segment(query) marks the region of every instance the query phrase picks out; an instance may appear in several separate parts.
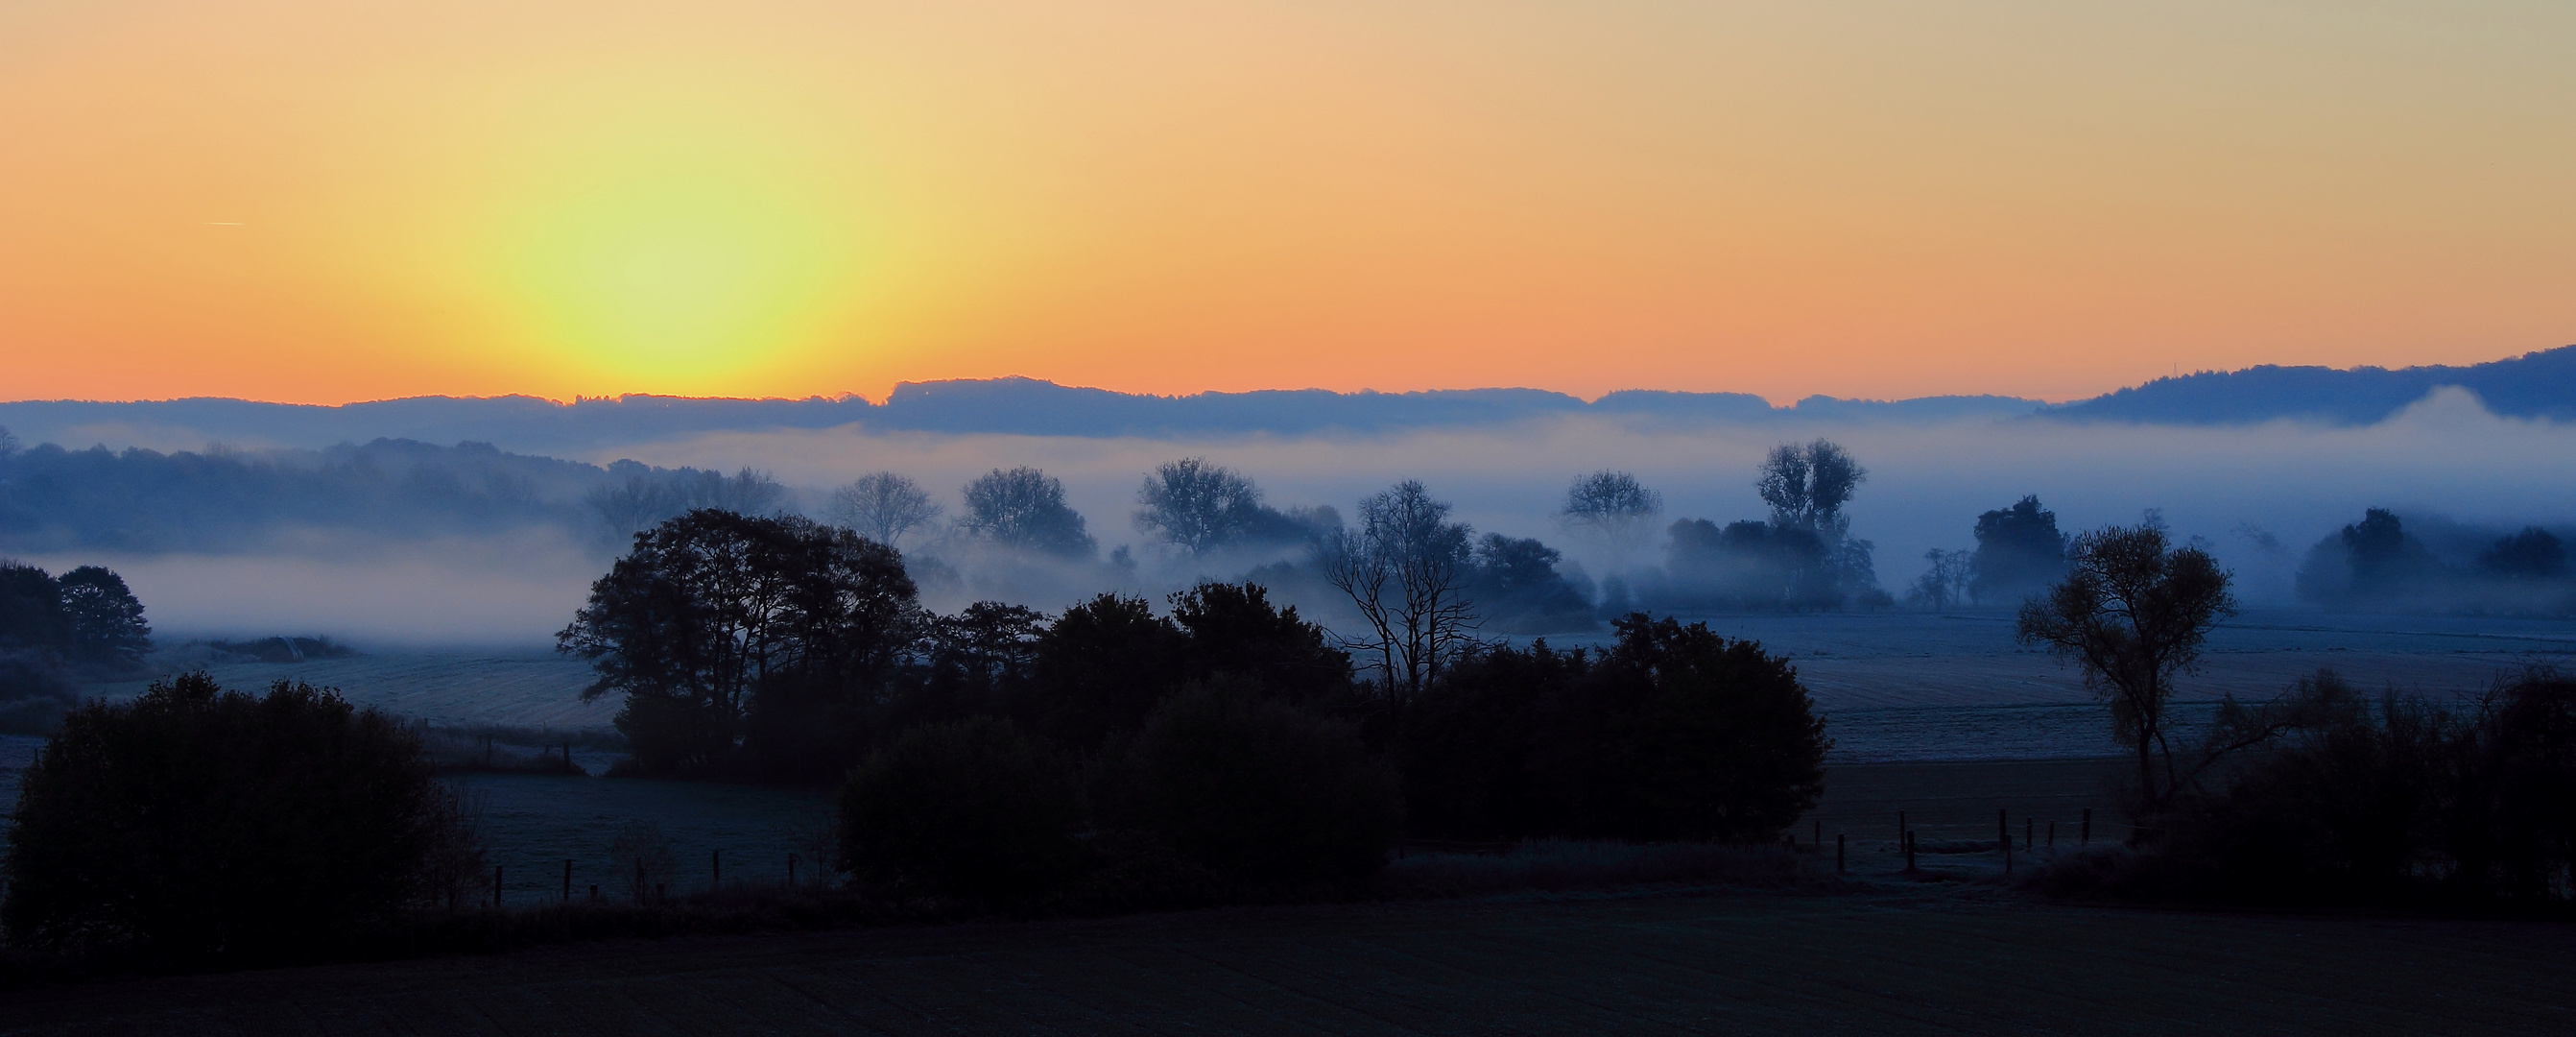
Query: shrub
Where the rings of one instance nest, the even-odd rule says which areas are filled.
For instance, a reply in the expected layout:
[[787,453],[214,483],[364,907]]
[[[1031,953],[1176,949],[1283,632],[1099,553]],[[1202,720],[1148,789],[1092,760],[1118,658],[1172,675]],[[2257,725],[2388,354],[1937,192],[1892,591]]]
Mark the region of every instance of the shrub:
[[9,883],[0,921],[19,942],[48,946],[125,945],[176,959],[257,960],[310,952],[427,894],[432,862],[453,839],[457,813],[452,795],[434,779],[415,732],[378,711],[353,709],[332,690],[280,681],[264,697],[224,691],[201,673],[157,683],[129,705],[93,703],[72,710],[26,771],[5,871]]
[[1068,764],[1006,720],[976,718],[961,722],[918,726],[872,756],[850,776],[839,797],[842,861],[861,881],[899,891],[969,897],[1013,907],[1032,906],[1058,891],[1080,865],[1080,846],[1075,837],[1081,821],[1079,790]]
[[1158,707],[1137,733],[1111,747],[1096,778],[1095,797],[1104,825],[1148,834],[1183,858],[1232,881],[1273,887],[1354,882],[1378,871],[1401,821],[1401,799],[1395,776],[1368,753],[1355,730],[1226,684],[1188,688]]
[[2220,727],[2267,720],[2280,734],[2231,769],[2222,788],[2179,795],[2143,827],[2147,833],[2130,852],[2054,864],[2035,879],[2042,889],[2060,894],[2145,899],[2219,900],[2263,904],[2382,902],[2433,899],[2540,903],[2576,897],[2576,682],[2538,671],[2500,684],[2471,708],[2451,709],[2389,693],[2367,700],[2323,670],[2260,710],[2223,709]]
[[1402,735],[1409,787],[1421,834],[1469,838],[1551,837],[1632,841],[1769,842],[1815,803],[1821,792],[1823,754],[1830,743],[1793,666],[1750,641],[1728,640],[1705,627],[1633,614],[1616,622],[1618,641],[1598,655],[1499,645],[1460,662],[1407,710]]

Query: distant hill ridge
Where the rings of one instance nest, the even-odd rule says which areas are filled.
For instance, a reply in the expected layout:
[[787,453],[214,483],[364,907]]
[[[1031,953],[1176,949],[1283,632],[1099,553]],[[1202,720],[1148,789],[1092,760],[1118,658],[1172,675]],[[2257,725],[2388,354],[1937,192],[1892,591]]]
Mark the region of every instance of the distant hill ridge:
[[124,402],[42,401],[0,403],[0,421],[28,442],[57,441],[77,448],[115,432],[144,437],[156,430],[186,431],[217,439],[310,447],[388,437],[436,443],[481,440],[516,450],[564,450],[668,439],[709,432],[828,428],[854,424],[885,431],[1091,436],[1359,433],[1496,423],[1562,414],[1600,414],[1727,422],[1894,420],[1915,421],[2033,414],[2042,402],[2003,396],[1950,396],[1898,401],[1864,401],[1815,396],[1781,409],[1752,394],[1623,390],[1591,402],[1559,392],[1517,388],[1345,393],[1316,389],[1155,396],[1058,385],[1041,379],[1010,378],[901,383],[881,405],[856,397],[757,400],[633,395],[559,403],[535,397],[420,397],[332,406],[262,403],[224,398]]
[[2187,425],[2248,423],[2287,418],[2362,425],[2385,419],[2440,385],[2462,385],[2500,414],[2576,421],[2576,345],[2478,365],[2348,369],[2266,366],[2159,379],[2088,400],[2053,406],[2009,396],[1941,396],[1884,402],[1813,396],[1781,409],[1751,394],[1626,390],[1590,402],[1559,392],[1518,388],[1346,393],[1313,389],[1156,396],[1068,386],[1022,377],[899,384],[883,404],[856,397],[757,400],[633,395],[559,403],[534,397],[420,397],[332,406],[278,404],[219,398],[127,402],[39,401],[0,403],[0,421],[27,443],[53,441],[76,447],[99,441],[179,438],[314,447],[388,437],[443,443],[477,439],[515,450],[572,450],[680,438],[709,432],[828,428],[853,424],[886,431],[1092,436],[1362,433],[1499,423],[1538,417],[1584,414],[1730,424],[1925,422],[2033,417]]
[[2370,424],[2386,419],[2440,386],[2459,386],[2476,394],[2493,413],[2515,417],[2576,420],[2576,346],[2567,346],[2503,360],[2464,366],[2431,365],[2393,369],[2366,366],[2346,369],[2324,367],[2264,365],[2231,372],[2204,372],[2160,379],[2086,400],[2045,408],[2040,413],[2065,419],[2187,425],[2234,424],[2301,418],[2340,424]]

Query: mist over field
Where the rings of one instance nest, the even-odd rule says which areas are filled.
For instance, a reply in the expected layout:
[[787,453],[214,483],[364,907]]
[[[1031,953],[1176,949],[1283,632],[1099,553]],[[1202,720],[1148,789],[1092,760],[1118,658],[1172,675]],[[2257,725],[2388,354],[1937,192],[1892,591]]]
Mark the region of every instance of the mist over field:
[[[889,469],[917,480],[956,515],[959,486],[992,469],[1032,464],[1061,479],[1103,553],[1132,544],[1133,570],[1086,562],[1009,584],[1031,605],[1052,610],[1108,586],[1154,594],[1199,575],[1235,577],[1257,562],[1299,553],[1292,546],[1193,564],[1160,551],[1131,525],[1139,482],[1155,464],[1197,454],[1253,478],[1274,508],[1331,506],[1348,515],[1358,499],[1403,478],[1419,479],[1479,531],[1543,539],[1594,578],[1661,561],[1659,545],[1627,559],[1606,557],[1558,530],[1550,520],[1572,477],[1604,468],[1629,470],[1666,496],[1665,517],[1730,521],[1764,516],[1753,482],[1762,454],[1779,443],[1825,437],[1845,445],[1870,473],[1848,507],[1852,536],[1874,542],[1880,583],[1901,595],[1931,549],[1972,548],[1976,515],[2035,493],[2068,532],[2133,521],[2153,507],[2180,537],[2200,536],[2239,577],[2242,597],[2262,605],[2291,603],[2293,577],[2308,548],[2376,506],[2396,510],[2415,528],[2460,528],[2481,536],[2576,520],[2576,425],[2491,414],[2467,391],[2446,387],[2380,422],[2358,425],[2289,420],[2230,426],[2087,424],[2045,418],[1744,424],[1675,422],[1588,414],[1381,433],[1080,436],[873,431],[864,426],[720,433],[602,446],[571,459],[602,466],[626,458],[663,469],[765,470],[785,486],[781,507],[823,518],[830,488],[866,472]],[[9,552],[52,569],[103,563],[125,575],[161,630],[171,634],[317,633],[379,644],[543,643],[570,615],[623,540],[604,528],[583,528],[582,490],[609,477],[601,472],[559,485],[510,484],[526,514],[467,515],[417,536],[354,529],[318,531],[282,524],[176,550],[58,546]],[[926,582],[931,605],[951,609],[993,587]]]

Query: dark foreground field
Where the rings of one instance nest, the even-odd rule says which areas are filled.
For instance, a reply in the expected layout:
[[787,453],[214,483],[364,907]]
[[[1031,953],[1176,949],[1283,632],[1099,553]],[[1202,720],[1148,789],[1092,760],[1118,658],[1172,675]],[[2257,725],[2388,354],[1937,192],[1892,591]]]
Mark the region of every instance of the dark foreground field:
[[1679,895],[1220,911],[1088,921],[991,924],[555,948],[509,955],[106,984],[13,993],[0,1003],[0,1030],[11,1032],[253,1034],[1014,1033],[1850,1033],[2576,1033],[2576,932],[2559,925],[2350,917],[2250,916],[2043,907],[1897,890],[1878,895]]

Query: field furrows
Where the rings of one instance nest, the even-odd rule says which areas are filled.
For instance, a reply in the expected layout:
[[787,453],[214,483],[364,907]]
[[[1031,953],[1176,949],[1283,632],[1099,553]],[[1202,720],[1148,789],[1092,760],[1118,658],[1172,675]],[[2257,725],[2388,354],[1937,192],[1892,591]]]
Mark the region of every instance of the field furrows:
[[0,1006],[0,1028],[12,1032],[675,1034],[720,1032],[1442,1034],[1811,1032],[2114,1033],[2563,1033],[2576,1022],[2576,954],[2561,927],[2493,922],[2100,911],[1918,898],[1776,897],[1616,899],[1213,912],[1119,919],[565,947],[505,956],[152,981],[27,992]]

